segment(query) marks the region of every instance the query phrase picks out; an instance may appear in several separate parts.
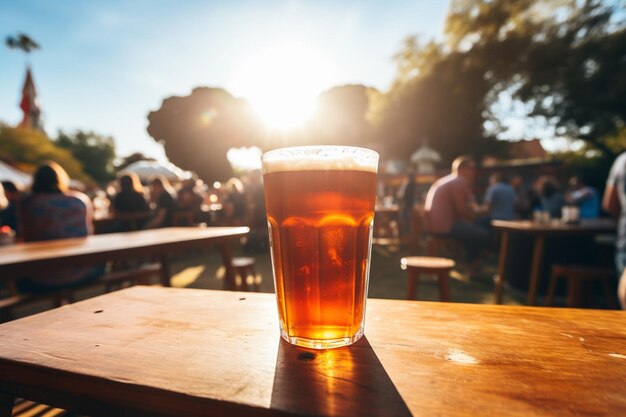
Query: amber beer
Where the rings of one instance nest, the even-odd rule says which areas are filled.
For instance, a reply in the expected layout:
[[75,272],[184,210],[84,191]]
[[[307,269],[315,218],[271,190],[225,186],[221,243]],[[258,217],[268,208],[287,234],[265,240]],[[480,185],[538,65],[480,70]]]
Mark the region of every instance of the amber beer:
[[291,343],[312,348],[327,348],[347,345],[359,339],[363,333],[365,301],[367,295],[372,228],[373,224],[378,154],[367,149],[346,147],[296,147],[272,151],[263,155],[264,183],[271,250],[281,332],[283,337]]

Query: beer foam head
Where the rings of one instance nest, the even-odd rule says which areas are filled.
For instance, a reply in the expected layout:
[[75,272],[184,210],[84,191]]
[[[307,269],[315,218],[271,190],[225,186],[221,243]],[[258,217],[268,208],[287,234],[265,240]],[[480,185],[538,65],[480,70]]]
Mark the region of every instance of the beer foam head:
[[378,153],[372,150],[364,148],[343,146],[301,146],[277,149],[267,152],[262,157],[264,173],[287,171],[320,170],[349,170],[358,171],[377,172],[378,162],[379,157]]

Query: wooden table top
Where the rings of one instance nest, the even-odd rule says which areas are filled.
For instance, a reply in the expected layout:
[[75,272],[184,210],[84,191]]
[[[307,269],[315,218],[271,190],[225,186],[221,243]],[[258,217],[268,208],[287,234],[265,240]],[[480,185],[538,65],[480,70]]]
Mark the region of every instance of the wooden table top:
[[368,300],[365,337],[352,346],[333,350],[313,351],[288,345],[279,338],[274,294],[264,294],[147,287],[135,287],[0,325],[0,391],[93,415],[251,416],[255,415],[392,416],[626,416],[626,312],[420,302],[392,300]]
[[544,224],[526,220],[515,220],[511,221],[495,220],[491,222],[492,226],[497,229],[536,234],[561,234],[566,235],[608,233],[615,233],[617,226],[616,222],[611,219],[597,219],[583,220],[577,224],[565,224],[554,218],[550,223]]
[[177,228],[166,228],[88,236],[83,238],[73,238],[45,241],[20,243],[0,248],[0,275],[25,268],[39,268],[43,265],[58,266],[67,266],[67,262],[71,261],[73,265],[81,261],[86,264],[109,260],[110,255],[119,254],[126,254],[130,252],[149,248],[154,255],[156,250],[170,251],[173,247],[180,247],[186,244],[191,246],[203,242],[217,242],[246,235],[250,229],[246,227],[179,227]]

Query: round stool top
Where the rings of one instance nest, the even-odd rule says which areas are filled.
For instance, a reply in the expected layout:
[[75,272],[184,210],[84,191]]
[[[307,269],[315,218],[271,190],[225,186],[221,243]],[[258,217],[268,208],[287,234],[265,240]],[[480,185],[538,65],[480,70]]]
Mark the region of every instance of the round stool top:
[[401,259],[401,265],[402,269],[406,269],[408,267],[412,268],[435,269],[451,269],[455,267],[455,261],[451,259],[438,257],[413,256],[409,257],[405,257]]
[[232,263],[233,267],[241,267],[250,266],[255,264],[255,259],[250,257],[237,257],[233,258]]

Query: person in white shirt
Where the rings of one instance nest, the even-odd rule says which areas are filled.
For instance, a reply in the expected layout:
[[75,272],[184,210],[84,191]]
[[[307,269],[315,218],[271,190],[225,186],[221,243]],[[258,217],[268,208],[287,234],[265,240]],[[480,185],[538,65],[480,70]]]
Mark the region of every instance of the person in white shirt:
[[605,190],[603,201],[603,209],[615,217],[619,218],[618,222],[615,260],[618,272],[621,277],[618,288],[618,295],[622,308],[626,310],[626,209],[626,152],[623,152],[615,161],[610,171]]

